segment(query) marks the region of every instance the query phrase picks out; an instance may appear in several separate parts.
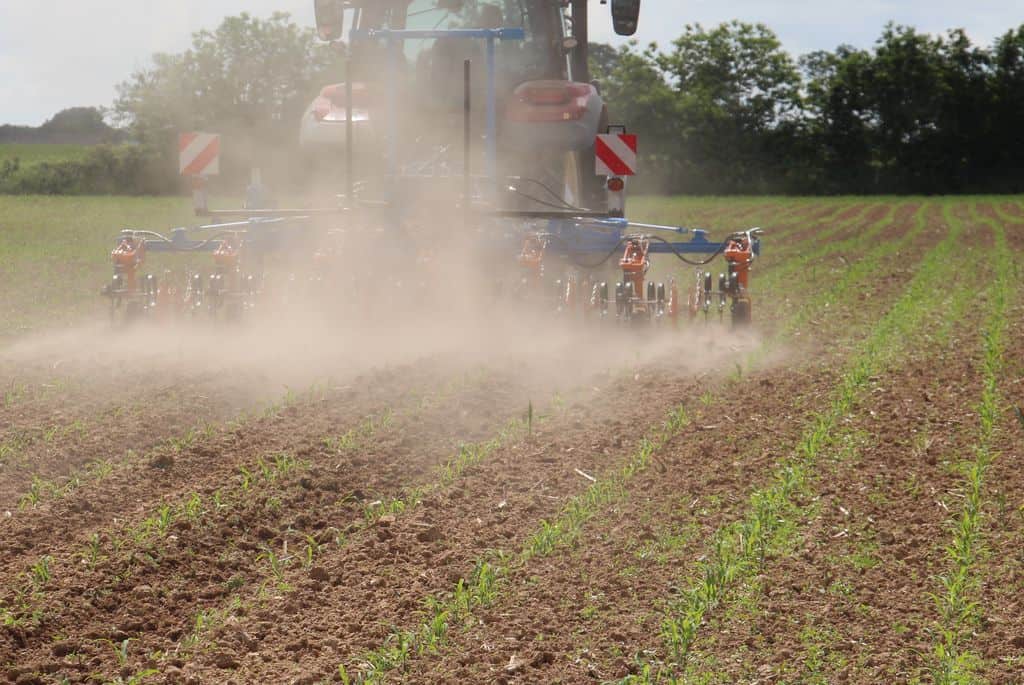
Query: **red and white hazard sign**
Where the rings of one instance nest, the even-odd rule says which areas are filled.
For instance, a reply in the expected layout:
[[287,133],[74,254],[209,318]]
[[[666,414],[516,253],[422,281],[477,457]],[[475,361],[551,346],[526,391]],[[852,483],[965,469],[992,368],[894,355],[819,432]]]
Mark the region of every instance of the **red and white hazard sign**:
[[219,170],[220,136],[215,134],[192,132],[179,134],[179,170],[182,175],[191,176],[202,176],[217,175]]
[[637,134],[612,133],[610,134],[599,134],[596,139],[595,147],[596,155],[596,174],[607,176],[626,176],[635,175],[637,167]]

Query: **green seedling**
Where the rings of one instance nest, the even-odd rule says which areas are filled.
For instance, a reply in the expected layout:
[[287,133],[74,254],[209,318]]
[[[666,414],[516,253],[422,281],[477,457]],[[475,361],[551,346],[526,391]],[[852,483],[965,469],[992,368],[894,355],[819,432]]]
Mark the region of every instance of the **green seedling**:
[[312,535],[306,535],[305,538],[306,544],[304,552],[303,563],[304,568],[310,568],[317,555],[322,550],[322,546]]
[[239,469],[241,477],[241,486],[242,490],[247,492],[250,488],[253,481],[253,474],[244,466],[239,466]]
[[193,493],[184,507],[184,514],[186,519],[193,522],[198,520],[203,515],[202,498],[198,493]]
[[101,480],[107,477],[113,472],[114,466],[110,460],[95,460],[88,465],[87,470],[93,478],[97,480]]
[[161,537],[165,537],[174,521],[174,514],[172,508],[168,505],[164,505],[158,511],[154,519],[154,526]]
[[266,561],[275,580],[279,583],[283,583],[288,560],[277,556],[271,549],[267,548],[257,556],[257,561]]
[[276,477],[286,477],[300,466],[299,461],[289,454],[284,452],[281,452],[274,455],[273,467],[276,473]]
[[93,533],[89,539],[82,554],[82,558],[86,561],[90,568],[94,567],[97,562],[101,557],[101,545],[100,538],[98,533]]
[[43,556],[30,568],[30,580],[37,586],[42,586],[51,580],[51,574],[50,567],[51,557],[47,556]]
[[34,475],[28,492],[19,499],[19,509],[35,508],[43,498],[45,494],[51,488],[48,484],[37,476]]

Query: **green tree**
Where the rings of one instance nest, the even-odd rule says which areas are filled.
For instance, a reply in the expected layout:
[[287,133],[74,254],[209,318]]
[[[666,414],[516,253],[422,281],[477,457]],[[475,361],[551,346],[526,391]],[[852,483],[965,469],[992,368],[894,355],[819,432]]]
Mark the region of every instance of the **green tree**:
[[807,122],[807,141],[810,155],[820,172],[820,180],[815,189],[828,192],[869,192],[873,184],[874,137],[876,120],[871,78],[872,54],[842,44],[835,52],[819,51],[803,56],[799,62],[805,79],[804,116]]
[[150,68],[138,71],[120,85],[114,111],[120,123],[127,126],[136,140],[173,157],[173,138],[179,131],[204,130],[225,134],[231,142],[227,149],[235,152],[242,164],[249,162],[259,149],[272,150],[275,146],[288,145],[297,137],[298,123],[304,108],[324,83],[337,79],[339,57],[316,39],[313,30],[299,27],[283,12],[262,20],[245,13],[225,19],[214,31],[202,30],[193,35],[191,48],[180,54],[155,54]]
[[991,53],[992,67],[991,83],[992,133],[990,145],[991,174],[988,187],[1003,192],[1024,192],[1024,173],[1021,169],[1021,161],[1024,157],[1024,128],[1021,124],[1024,119],[1024,25],[1001,35],[996,41]]
[[744,189],[755,191],[768,189],[775,181],[778,160],[772,156],[785,145],[779,145],[778,136],[793,128],[779,126],[798,117],[800,110],[800,77],[793,60],[783,49],[776,35],[767,26],[733,21],[708,30],[699,25],[687,25],[670,52],[659,56],[656,61],[676,93],[676,104],[682,128],[684,156],[698,171],[683,182],[687,185],[732,192]]
[[973,45],[962,28],[948,32],[938,45],[938,56],[941,72],[938,113],[935,122],[935,127],[924,163],[930,164],[934,177],[927,186],[943,192],[965,192],[978,188],[982,177],[992,162],[993,142],[992,112],[991,53],[986,50]]
[[923,191],[934,179],[934,158],[928,147],[938,142],[934,139],[938,116],[942,104],[943,76],[940,40],[918,32],[910,27],[889,24],[877,42],[870,72],[874,114],[877,118],[875,130],[882,180],[888,192]]
[[629,130],[640,135],[640,153],[644,161],[644,171],[637,179],[640,188],[645,191],[674,192],[673,178],[687,162],[680,157],[682,135],[679,123],[677,95],[669,85],[658,63],[657,46],[653,43],[641,51],[633,41],[615,52],[613,59],[607,51],[602,61],[609,70],[602,80],[603,93],[608,104],[610,120],[612,124],[625,124]]
[[588,46],[588,57],[591,76],[602,84],[611,77],[619,62],[619,51],[610,45],[602,43],[590,43]]

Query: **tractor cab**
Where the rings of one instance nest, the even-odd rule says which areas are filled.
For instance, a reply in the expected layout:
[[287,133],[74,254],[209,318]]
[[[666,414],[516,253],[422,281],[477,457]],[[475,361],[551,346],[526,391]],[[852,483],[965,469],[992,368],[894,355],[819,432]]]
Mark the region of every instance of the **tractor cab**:
[[[408,130],[418,125],[435,129],[449,121],[460,128],[465,86],[463,68],[465,61],[471,62],[471,92],[477,117],[483,116],[488,83],[486,42],[458,34],[473,30],[520,29],[523,39],[496,41],[494,87],[497,108],[504,110],[515,87],[530,81],[570,81],[572,75],[565,21],[558,3],[547,0],[387,0],[318,0],[316,5],[319,36],[342,44],[348,56],[348,70],[353,79],[354,122],[368,130],[371,109],[397,108],[416,117],[402,126]],[[309,109],[303,126],[304,140],[316,144],[343,144],[343,132],[330,124],[345,124],[345,84],[326,85]],[[432,35],[420,37],[407,36],[397,40],[372,37],[389,32],[420,32]]]
[[[527,80],[534,78],[568,78],[567,51],[560,39],[564,34],[565,27],[558,3],[547,0],[357,0],[336,1],[320,0],[316,3],[319,35],[326,40],[341,41],[346,44],[354,60],[372,63],[382,57],[371,42],[353,40],[355,35],[384,30],[441,32],[478,29],[518,28],[525,31],[525,41],[504,44],[500,69],[504,78]],[[478,58],[482,67],[483,47],[454,37],[404,39],[400,47],[406,66],[421,75],[435,63],[443,68],[445,59],[457,60],[460,74],[462,59]]]

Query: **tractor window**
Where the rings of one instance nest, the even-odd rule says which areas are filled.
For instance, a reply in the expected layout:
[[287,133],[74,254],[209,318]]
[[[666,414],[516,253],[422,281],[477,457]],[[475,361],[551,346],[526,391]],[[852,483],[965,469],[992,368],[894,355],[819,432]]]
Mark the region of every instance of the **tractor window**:
[[[399,3],[391,8],[388,24],[388,28],[416,30],[444,30],[478,28],[526,28],[529,40],[532,33],[525,0],[413,0],[407,5]],[[411,64],[416,64],[435,44],[436,40],[407,40],[404,46],[405,55]],[[503,49],[503,53],[512,51]]]
[[[363,29],[382,28],[400,30],[444,30],[474,28],[523,28],[526,32],[526,41],[498,41],[497,48],[498,77],[503,89],[509,89],[527,80],[565,78],[565,58],[561,50],[561,42],[564,32],[557,3],[545,0],[368,0],[363,4],[359,25]],[[444,80],[458,79],[463,59],[472,60],[477,78],[484,78],[485,45],[483,40],[444,38],[439,40],[403,40],[400,46],[408,76],[421,84]],[[357,47],[365,62],[384,65],[387,46],[382,42],[371,45]],[[365,67],[373,72],[386,67]]]

